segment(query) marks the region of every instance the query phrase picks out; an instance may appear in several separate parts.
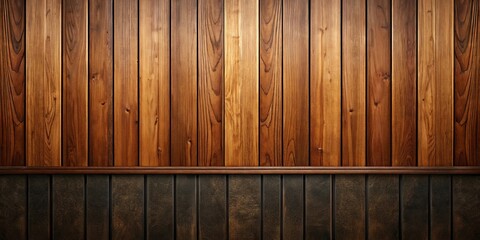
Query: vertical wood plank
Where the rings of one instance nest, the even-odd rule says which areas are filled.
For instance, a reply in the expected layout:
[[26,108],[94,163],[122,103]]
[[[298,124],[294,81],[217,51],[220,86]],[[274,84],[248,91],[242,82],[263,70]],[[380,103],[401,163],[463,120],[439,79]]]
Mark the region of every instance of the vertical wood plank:
[[85,189],[85,179],[83,175],[54,175],[52,178],[52,200],[53,234],[53,238],[58,239],[85,239],[85,195],[84,197]]
[[26,51],[28,54],[26,65],[27,112],[26,116],[27,120],[27,166],[61,166],[61,160],[61,72],[61,32],[62,19],[61,16],[61,0],[41,0],[39,1],[27,1],[26,12]]
[[27,231],[27,177],[22,175],[0,175],[0,239],[27,239],[26,233]]
[[285,166],[305,166],[309,165],[309,56],[309,36],[308,1],[297,1],[283,0],[283,26],[284,30],[283,35],[283,94],[284,102],[283,121],[284,125],[283,132],[283,157]]
[[398,175],[369,175],[367,183],[367,206],[368,238],[375,239],[399,239],[400,235],[399,214],[400,210],[399,187],[399,179]]
[[310,116],[310,165],[317,166],[339,166],[341,162],[341,52],[341,0],[312,0],[310,3]]
[[335,175],[334,211],[335,213],[334,219],[335,233],[335,239],[365,239],[366,235],[365,233],[366,229],[365,212],[366,207],[365,204],[365,175]]
[[451,216],[452,208],[452,195],[451,176],[445,175],[430,175],[430,233],[431,239],[451,239],[452,233],[451,225],[452,214]]
[[198,181],[199,181],[198,188],[199,193],[198,214],[198,239],[228,239],[227,224],[227,190],[226,175],[200,175]]
[[331,201],[332,175],[306,175],[305,178],[305,239],[331,239],[332,208]]
[[199,30],[198,41],[199,52],[198,61],[198,125],[198,165],[205,166],[221,166],[225,165],[224,159],[223,132],[223,101],[224,67],[224,50],[223,46],[224,40],[224,11],[223,0],[199,0],[198,7],[198,32]]
[[171,150],[171,164],[175,166],[197,166],[197,61],[197,0],[179,0],[177,1],[172,1],[171,20],[171,86],[171,135],[172,139]]
[[258,49],[259,45],[258,32],[258,0],[225,0],[225,7],[225,117],[225,166],[255,166],[259,165],[258,154],[259,156],[259,134],[258,130],[259,88],[258,84],[259,66],[259,62]]
[[153,0],[139,0],[140,10],[139,22],[140,34],[139,38],[140,70],[140,97],[139,101],[140,107],[140,166],[170,166],[170,1],[166,0],[157,1]]
[[62,25],[63,29],[63,83],[62,87],[63,115],[62,119],[63,161],[63,166],[88,166],[88,62],[88,25],[88,0],[73,0],[63,2],[63,21]]
[[416,150],[417,144],[416,126],[417,120],[416,116],[417,112],[417,48],[417,23],[416,19],[417,15],[417,0],[392,0],[392,83],[392,129],[392,166],[415,166],[417,162]]
[[123,0],[119,0],[114,3],[114,63],[114,129],[115,142],[114,143],[114,166],[138,166],[138,100],[138,1]]
[[262,231],[262,235],[263,239],[281,239],[281,233],[282,205],[282,184],[280,175],[262,175]]
[[175,230],[176,234],[175,239],[197,239],[197,175],[177,175],[175,183]]
[[144,175],[113,175],[111,178],[111,197],[112,195],[111,204],[111,231],[112,239],[144,239]]
[[110,236],[110,177],[107,175],[86,175],[86,197],[85,195],[86,202],[86,239],[96,240],[99,239],[107,240]]
[[283,227],[282,231],[283,239],[303,239],[304,229],[304,175],[283,175],[283,189],[282,194],[283,202],[282,200]]
[[89,57],[88,61],[89,65],[89,143],[89,166],[113,166],[113,19],[112,0],[90,0],[89,5]]
[[51,225],[50,227],[51,220],[50,216],[51,210],[50,198],[51,194],[50,183],[51,177],[47,175],[29,175],[28,178],[28,227],[28,239],[51,239]]
[[418,166],[451,166],[453,163],[452,159],[453,153],[453,57],[453,14],[454,16],[453,0],[419,0],[418,5],[418,60],[419,58],[418,80]]
[[478,175],[474,176],[453,176],[453,214],[452,218],[453,224],[453,239],[474,239],[480,237],[480,230],[478,227],[478,223],[480,223],[480,213],[478,210],[480,206],[480,199],[479,195],[480,187],[480,178]]
[[478,81],[480,78],[480,45],[478,47],[480,27],[479,19],[480,17],[480,6],[479,1],[465,0],[463,1],[455,1],[455,65],[454,110],[455,123],[454,134],[454,165],[463,166],[469,166],[480,165],[480,108],[478,103],[480,102],[480,85]]
[[2,43],[0,51],[0,86],[0,110],[1,114],[0,121],[0,166],[25,166],[25,63],[25,1],[7,0],[0,3],[0,16],[2,28],[0,35]]
[[233,240],[240,239],[260,239],[261,235],[261,180],[261,176],[255,175],[228,175],[228,209],[229,239]]
[[366,30],[366,5],[365,0],[344,0],[342,4],[342,166],[365,166],[366,162],[366,105],[365,101],[366,97]]
[[146,239],[174,239],[174,204],[174,176],[170,175],[148,175],[146,182],[147,199],[146,200]]
[[401,234],[403,239],[428,239],[429,235],[429,183],[428,176],[408,175],[402,175],[400,179],[401,203],[400,215],[401,223]]
[[260,110],[260,166],[281,166],[283,153],[282,138],[282,122],[283,118],[282,93],[282,53],[283,49],[282,40],[282,0],[260,0],[260,58],[260,96],[259,100]]

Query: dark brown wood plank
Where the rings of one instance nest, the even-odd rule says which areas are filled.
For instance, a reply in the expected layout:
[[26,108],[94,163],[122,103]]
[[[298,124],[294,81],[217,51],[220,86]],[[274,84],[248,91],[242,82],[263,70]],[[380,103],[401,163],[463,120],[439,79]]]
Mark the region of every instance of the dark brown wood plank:
[[391,0],[367,0],[367,7],[367,85],[367,165],[376,166],[391,166]]
[[228,175],[228,193],[229,239],[235,240],[238,239],[260,239],[261,235],[261,209],[262,205],[261,198],[261,176],[257,175],[247,175],[243,176],[237,175]]
[[86,197],[85,195],[86,202],[86,239],[97,240],[105,240],[109,239],[110,233],[110,177],[107,175],[86,175]]
[[260,166],[282,166],[282,160],[283,151],[282,140],[282,59],[282,0],[260,0],[260,82],[260,100],[260,110],[259,114],[260,120]]
[[0,50],[0,88],[0,112],[2,113],[0,119],[0,166],[25,166],[25,160],[25,1],[9,0],[5,0],[0,3],[0,15],[2,29],[0,35],[2,43]]
[[24,175],[0,175],[0,239],[19,239],[17,240],[27,239],[26,232],[27,234],[27,177]]
[[366,239],[366,221],[365,212],[366,208],[365,203],[365,175],[338,175],[335,176],[334,209],[335,216],[334,217],[334,227],[335,225],[334,233],[335,239]]
[[480,79],[480,47],[478,43],[480,40],[479,34],[480,30],[479,16],[480,12],[480,2],[472,0],[465,0],[461,1],[455,1],[455,42],[455,62],[454,69],[455,73],[454,102],[454,106],[455,110],[454,115],[455,119],[454,128],[454,165],[460,166],[465,165],[469,166],[480,165],[480,108],[478,103],[480,102],[480,84],[477,79]]
[[117,175],[111,177],[111,236],[112,239],[144,239],[144,175]]
[[227,223],[228,225],[227,216],[227,176],[225,175],[204,175],[202,176],[198,176],[198,185],[199,197],[198,202],[198,239],[228,239]]
[[373,239],[399,239],[400,235],[399,214],[400,214],[399,183],[399,175],[369,175],[367,178],[367,206],[368,238]]
[[52,178],[52,200],[53,238],[58,239],[85,239],[85,179],[84,175],[54,175]]
[[416,57],[417,51],[417,22],[416,18],[417,14],[417,0],[392,0],[392,94],[392,164],[394,166],[415,166],[417,158],[416,154],[417,140],[416,134],[417,94],[417,77],[416,73],[417,69],[417,61]]
[[306,175],[305,178],[305,239],[331,239],[332,233],[332,199],[332,175]]
[[197,239],[197,176],[193,175],[177,175],[175,182],[175,233],[176,231],[175,239]]
[[62,134],[63,147],[62,166],[88,166],[88,64],[88,21],[88,0],[72,0],[63,3],[63,21],[62,25],[63,29],[63,35],[62,39],[63,51],[62,55],[63,63],[63,72],[62,97],[63,101]]
[[171,158],[171,166],[197,166],[197,61],[197,0],[179,0],[171,2],[171,80]]
[[400,177],[401,205],[400,207],[401,233],[403,239],[428,239],[429,233],[429,180],[427,175],[404,175]]
[[146,239],[174,239],[174,175],[146,175],[146,189],[147,193],[146,206]]
[[282,180],[280,175],[263,175],[262,178],[262,184],[263,188],[262,197],[262,231],[262,235],[263,239],[281,239],[282,203]]
[[117,0],[114,4],[114,64],[114,110],[114,134],[115,138],[114,145],[114,166],[138,166],[138,139],[139,135],[138,126],[138,30],[138,1],[122,0]]
[[89,65],[89,143],[89,166],[113,166],[113,19],[112,0],[90,0],[89,5],[89,57],[88,61]]
[[365,166],[366,162],[366,70],[366,66],[365,62],[366,58],[366,5],[365,0],[344,0],[342,3],[342,166]]
[[282,189],[283,187],[282,196],[282,215],[283,225],[282,233],[283,239],[303,239],[304,229],[304,175],[284,175],[282,181]]
[[41,240],[46,239],[51,239],[51,220],[50,216],[51,212],[51,204],[50,202],[51,192],[50,186],[51,176],[45,175],[32,175],[28,177],[28,227],[28,238],[33,240],[37,239]]
[[477,174],[476,176],[453,176],[453,214],[452,218],[453,224],[453,239],[476,239],[480,234],[480,230],[478,226],[480,222],[480,213],[478,210],[480,207],[480,178]]
[[452,195],[451,176],[435,176],[431,175],[430,178],[430,233],[431,239],[451,239],[452,233],[451,225],[452,214],[451,216],[452,208]]

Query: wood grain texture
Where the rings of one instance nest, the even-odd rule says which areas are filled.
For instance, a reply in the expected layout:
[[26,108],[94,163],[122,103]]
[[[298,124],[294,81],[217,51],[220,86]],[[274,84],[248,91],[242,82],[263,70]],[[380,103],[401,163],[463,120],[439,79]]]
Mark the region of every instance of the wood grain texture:
[[430,233],[431,239],[452,239],[452,221],[451,223],[452,215],[452,191],[451,176],[437,176],[431,175],[430,178]]
[[199,0],[198,5],[198,28],[199,33],[198,38],[198,78],[198,165],[203,166],[221,166],[225,165],[224,159],[223,132],[224,127],[223,120],[223,97],[224,75],[224,9],[223,0]]
[[86,197],[85,195],[86,202],[85,206],[86,208],[85,212],[86,224],[86,239],[96,240],[99,239],[105,240],[109,239],[110,235],[110,179],[108,175],[86,175]]
[[332,176],[326,175],[307,175],[305,178],[305,239],[331,239],[332,237],[332,185]]
[[283,0],[283,62],[283,125],[283,166],[305,166],[309,165],[309,65],[309,44],[308,1],[297,1]]
[[259,165],[259,161],[258,157],[259,153],[259,133],[258,129],[259,121],[258,108],[259,110],[259,85],[258,81],[259,69],[259,58],[258,54],[259,44],[258,33],[259,15],[258,0],[225,0],[225,7],[225,99],[225,166],[255,166]]
[[367,98],[367,165],[378,166],[391,166],[391,58],[391,0],[368,0],[367,3]]
[[144,176],[140,175],[133,176],[121,175],[111,177],[111,227],[111,239],[143,239],[144,237]]
[[365,31],[366,27],[366,7],[365,0],[345,0],[342,4],[342,166],[366,166],[366,160],[366,78],[366,35]]
[[197,86],[197,8],[197,0],[180,0],[178,1],[172,1],[171,12],[171,98],[171,166],[197,166],[197,160]]
[[62,13],[60,0],[41,0],[39,1],[27,1],[26,10],[26,51],[29,55],[26,59],[26,71],[27,111],[26,115],[27,123],[27,166],[61,166],[61,111],[62,107],[61,90],[61,51],[62,47],[61,37]]
[[282,231],[281,227],[282,215],[282,177],[279,175],[263,175],[262,178],[262,237],[265,239],[281,239]]
[[51,228],[51,182],[51,176],[45,175],[29,175],[28,178],[28,207],[27,205],[28,213],[28,222],[27,220],[28,235],[27,239],[39,240],[48,239],[52,239]]
[[400,234],[399,216],[400,210],[399,177],[394,175],[375,175],[367,177],[367,203],[368,239],[400,239]]
[[175,181],[175,239],[197,239],[197,228],[198,220],[197,213],[197,176],[193,175],[177,175]]
[[26,233],[27,233],[27,177],[22,175],[16,175],[12,176],[4,175],[0,175],[0,239],[16,239],[20,240],[27,239]]
[[112,0],[90,0],[89,5],[89,57],[88,61],[89,71],[89,146],[89,166],[113,166],[113,68],[113,5]]
[[453,179],[453,213],[452,219],[453,223],[453,233],[452,235],[453,239],[476,239],[480,234],[480,230],[477,225],[480,221],[480,213],[478,210],[480,206],[480,199],[479,195],[480,187],[480,177],[478,176],[454,176]]
[[205,175],[203,176],[198,176],[198,186],[197,186],[199,194],[198,205],[198,239],[228,239],[227,220],[227,177],[220,175]]
[[52,207],[53,229],[53,238],[58,239],[85,239],[85,179],[84,175],[68,176],[70,175],[58,175],[52,177]]
[[392,138],[392,166],[416,166],[417,162],[417,158],[416,154],[417,148],[417,98],[417,23],[416,18],[417,14],[417,1],[413,0],[392,0],[392,82],[391,80],[392,96],[392,126],[391,130]]
[[454,115],[455,119],[454,128],[454,165],[462,166],[463,165],[469,166],[480,165],[480,108],[478,103],[480,102],[480,84],[477,79],[480,79],[480,47],[478,43],[480,40],[480,25],[479,21],[480,17],[480,6],[479,1],[467,0],[455,1],[455,48],[454,46],[455,56],[454,66],[455,72],[454,103],[455,110]]
[[305,204],[304,195],[304,176],[300,175],[283,175],[282,208],[282,213],[283,227],[282,232],[283,230],[282,239],[304,239],[304,217],[305,209],[304,202]]
[[366,235],[366,219],[365,215],[366,211],[365,200],[366,195],[365,192],[365,175],[359,175],[355,176],[351,175],[337,175],[335,178],[334,207],[335,216],[334,221],[335,231],[334,235],[336,239],[365,239]]
[[262,219],[261,210],[262,206],[261,197],[261,176],[257,175],[249,175],[245,176],[233,175],[228,175],[228,215],[229,235],[229,239],[235,240],[238,239],[259,239],[261,236],[261,217]]
[[401,194],[400,199],[401,205],[400,207],[401,235],[403,239],[428,239],[429,235],[429,194],[429,180],[427,175],[405,175],[400,177],[400,188]]
[[146,208],[146,239],[174,239],[174,208],[175,204],[174,191],[174,176],[170,175],[148,175],[146,178],[146,186],[147,196],[145,210]]
[[341,1],[337,0],[312,0],[310,3],[310,165],[315,166],[337,166],[341,165]]
[[140,11],[139,22],[140,34],[139,39],[140,69],[139,67],[140,78],[139,82],[140,88],[139,104],[140,104],[140,152],[140,166],[166,166],[170,165],[170,1],[164,0],[159,1],[151,0],[141,0],[139,3]]
[[2,26],[0,37],[2,44],[0,48],[0,86],[0,165],[5,166],[25,166],[25,160],[25,61],[25,1],[5,0],[0,2],[0,22]]
[[63,70],[62,99],[63,103],[62,132],[62,166],[88,166],[88,61],[88,0],[73,0],[67,1],[62,5],[63,9],[63,21],[62,25],[63,29],[62,41],[63,51],[62,55],[63,63]]
[[453,155],[453,59],[453,17],[454,13],[453,4],[454,0],[420,0],[418,3],[418,62],[419,66],[418,71],[418,166],[451,166],[453,163],[452,159]]
[[139,135],[138,126],[138,1],[122,0],[118,0],[113,4],[114,10],[114,82],[114,129],[114,135],[115,139],[114,144],[114,166],[139,166],[138,151],[138,139]]
[[259,28],[260,34],[260,83],[259,87],[260,93],[259,103],[260,109],[260,157],[259,161],[261,166],[279,166],[283,165],[283,159],[282,133],[283,127],[283,111],[282,67],[283,60],[282,55],[283,48],[282,41],[282,0],[260,0],[260,24]]

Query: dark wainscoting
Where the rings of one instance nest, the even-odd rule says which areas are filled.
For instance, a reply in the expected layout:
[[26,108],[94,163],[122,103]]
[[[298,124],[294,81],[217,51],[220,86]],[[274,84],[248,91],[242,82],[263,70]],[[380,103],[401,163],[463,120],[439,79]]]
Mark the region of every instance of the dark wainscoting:
[[0,239],[131,239],[303,239],[476,239],[480,234],[480,175],[451,175],[0,175]]

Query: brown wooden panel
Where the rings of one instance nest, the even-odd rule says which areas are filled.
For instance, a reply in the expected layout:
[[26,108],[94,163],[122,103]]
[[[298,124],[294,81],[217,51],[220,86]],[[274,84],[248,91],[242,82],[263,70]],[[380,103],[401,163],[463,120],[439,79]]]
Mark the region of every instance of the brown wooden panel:
[[227,177],[223,175],[205,175],[203,176],[198,176],[198,187],[197,191],[199,192],[198,207],[198,239],[228,239],[227,222]]
[[416,19],[417,13],[417,0],[392,0],[392,7],[392,87],[392,129],[392,166],[415,166],[417,163],[416,149],[417,143],[416,125],[417,103],[416,94],[417,80],[417,64],[416,60],[417,52],[417,23]]
[[430,178],[430,233],[431,239],[451,239],[452,233],[451,225],[452,199],[452,195],[451,176],[436,176],[432,175]]
[[172,1],[171,12],[171,90],[171,138],[171,165],[176,166],[197,166],[197,0],[179,0],[177,1]]
[[335,215],[334,218],[334,237],[337,239],[365,239],[366,237],[365,196],[365,175],[335,175],[334,210]]
[[147,193],[146,206],[146,239],[174,239],[174,196],[174,176],[170,175],[148,175],[146,178],[146,189]]
[[114,145],[114,166],[138,166],[138,139],[139,135],[138,128],[138,1],[122,0],[117,0],[114,4],[114,77],[114,134],[115,138]]
[[63,36],[62,40],[63,48],[63,72],[62,99],[63,103],[62,116],[62,133],[63,149],[62,166],[88,166],[88,64],[88,21],[88,0],[71,0],[63,3],[63,21],[62,25],[63,29]]
[[282,43],[282,0],[260,0],[260,24],[259,28],[260,34],[260,94],[259,102],[260,108],[260,166],[279,166],[283,165],[282,160],[283,151],[282,140],[282,119],[283,121],[282,106],[282,52],[283,48]]
[[111,239],[144,239],[144,175],[134,175],[130,176],[126,175],[117,175],[111,177]]
[[105,240],[109,239],[110,233],[110,177],[107,175],[86,175],[86,197],[85,195],[86,202],[85,206],[86,208],[86,239],[97,240],[101,239]]
[[177,175],[175,182],[175,233],[176,231],[175,239],[197,239],[197,181],[197,176],[193,175]]
[[258,78],[259,72],[258,41],[258,0],[225,0],[225,7],[225,98],[225,166],[255,166],[259,165],[259,143],[258,121],[259,100]]
[[395,175],[370,175],[367,179],[367,206],[368,238],[373,239],[399,239],[400,235],[399,214],[400,214],[399,183],[399,177]]
[[51,176],[45,175],[32,175],[28,177],[28,218],[27,222],[28,226],[28,238],[33,240],[37,239],[41,240],[46,239],[51,239],[51,203],[51,191],[50,187],[51,181]]
[[428,239],[429,233],[429,180],[427,175],[405,175],[400,177],[400,199],[401,205],[400,207],[401,235],[403,239]]
[[452,218],[453,224],[453,239],[476,239],[480,234],[480,228],[477,227],[480,222],[480,211],[477,210],[480,208],[480,178],[477,174],[476,176],[453,176],[453,214]]
[[164,0],[159,1],[155,0],[139,0],[140,9],[139,24],[140,31],[139,42],[140,60],[139,67],[140,78],[139,82],[140,88],[140,97],[139,99],[140,109],[140,166],[170,166],[170,1]]
[[332,185],[332,175],[306,175],[305,178],[305,239],[331,239],[332,233]]
[[419,63],[418,72],[418,166],[451,166],[453,163],[452,159],[453,153],[453,41],[453,17],[454,13],[453,4],[453,0],[419,0],[418,5],[418,59]]
[[315,166],[341,166],[341,54],[341,0],[312,0],[310,3],[310,116],[310,165]]
[[221,166],[225,165],[224,159],[223,132],[223,100],[224,66],[224,50],[223,46],[224,28],[224,11],[223,0],[199,0],[198,7],[198,28],[199,33],[198,40],[198,52],[199,50],[198,63],[199,76],[198,83],[198,156],[198,165],[205,166]]
[[27,121],[27,166],[61,166],[61,160],[61,77],[61,48],[62,44],[61,39],[62,12],[61,7],[61,0],[41,0],[37,1],[27,1],[26,12],[26,51],[28,55],[26,66],[27,111],[26,115]]
[[391,58],[391,0],[368,0],[367,3],[367,66],[367,155],[367,165],[376,166],[391,166]]
[[478,44],[480,40],[479,34],[480,30],[479,15],[480,17],[480,5],[478,1],[470,0],[465,0],[461,1],[455,1],[455,77],[454,98],[455,116],[454,155],[454,165],[468,165],[466,166],[480,165],[480,108],[478,103],[480,102],[480,84],[477,79],[480,79],[480,47]]
[[238,239],[260,239],[261,235],[261,180],[261,176],[257,175],[247,175],[243,176],[239,175],[228,175],[228,209],[229,239],[235,240]]
[[54,175],[52,178],[52,198],[53,238],[58,239],[85,239],[85,195],[84,197],[85,189],[85,177],[82,175],[77,175],[73,176],[69,175]]
[[0,119],[0,166],[21,166],[25,165],[25,1],[9,0],[5,0],[0,3],[1,24],[2,28],[0,35],[2,43],[0,50],[0,88],[0,112],[2,113]]
[[365,0],[344,0],[342,4],[342,104],[342,165],[347,166],[365,166],[366,162],[366,80],[366,35],[365,31],[366,27],[366,8]]
[[8,175],[0,175],[0,239],[19,239],[17,240],[27,239],[26,232],[27,234],[27,185],[26,176],[20,175],[16,175],[12,176]]
[[89,166],[113,166],[113,19],[112,0],[90,0],[89,5],[89,66],[89,145]]
[[282,179],[280,175],[263,175],[262,179],[262,235],[263,239],[270,239],[272,240],[277,239],[281,239],[282,229],[281,230],[282,212]]
[[283,108],[283,124],[284,122],[283,133],[283,166],[305,166],[309,165],[309,56],[309,34],[308,1],[297,1],[283,0],[283,26],[284,30],[283,35]]
[[282,182],[283,187],[282,196],[282,213],[283,225],[282,233],[283,239],[302,239],[304,232],[304,175],[284,175]]

